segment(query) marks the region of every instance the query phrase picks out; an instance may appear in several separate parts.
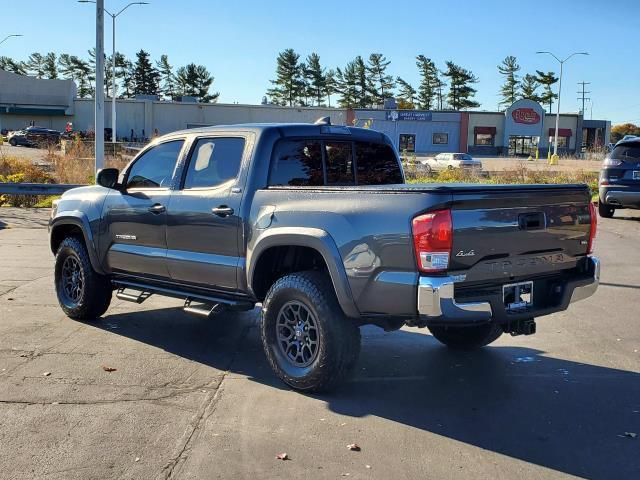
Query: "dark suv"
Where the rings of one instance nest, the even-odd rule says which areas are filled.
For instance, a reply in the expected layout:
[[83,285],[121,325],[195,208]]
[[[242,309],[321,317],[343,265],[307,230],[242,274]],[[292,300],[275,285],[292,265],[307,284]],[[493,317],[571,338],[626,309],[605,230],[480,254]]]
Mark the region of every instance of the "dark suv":
[[600,174],[599,187],[599,215],[611,219],[616,209],[627,208],[640,209],[640,136],[619,141],[615,146],[610,154],[606,157]]
[[39,147],[44,147],[58,143],[61,135],[59,131],[36,126],[30,126],[23,130],[10,134],[8,140],[11,146],[16,146],[20,145],[24,146]]

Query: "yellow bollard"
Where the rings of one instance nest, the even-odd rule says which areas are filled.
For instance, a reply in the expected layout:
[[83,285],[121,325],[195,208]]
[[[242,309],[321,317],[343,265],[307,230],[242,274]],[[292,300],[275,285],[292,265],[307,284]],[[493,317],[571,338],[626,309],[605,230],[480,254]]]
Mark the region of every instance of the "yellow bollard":
[[527,160],[528,161],[533,161],[533,158],[530,154]]
[[536,148],[535,155],[535,160],[539,160],[539,150],[540,149]]
[[549,165],[558,165],[559,157],[557,154],[555,154],[551,156],[549,163]]

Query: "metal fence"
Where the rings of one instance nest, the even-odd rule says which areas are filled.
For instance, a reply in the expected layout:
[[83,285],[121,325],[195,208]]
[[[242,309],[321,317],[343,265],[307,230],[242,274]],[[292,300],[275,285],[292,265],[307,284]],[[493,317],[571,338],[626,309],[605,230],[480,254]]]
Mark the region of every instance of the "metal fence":
[[75,184],[49,184],[27,183],[0,183],[0,194],[17,195],[59,195],[71,189],[87,185]]

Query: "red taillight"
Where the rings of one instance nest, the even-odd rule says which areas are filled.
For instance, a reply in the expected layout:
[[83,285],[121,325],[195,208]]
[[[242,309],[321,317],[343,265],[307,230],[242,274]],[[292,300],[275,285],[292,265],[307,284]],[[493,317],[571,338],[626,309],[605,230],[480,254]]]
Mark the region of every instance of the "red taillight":
[[449,261],[452,245],[452,223],[450,210],[440,210],[415,217],[412,222],[412,227],[414,246],[417,263],[419,270],[423,272],[441,272],[446,270],[449,265]]
[[590,227],[588,245],[587,253],[589,254],[593,253],[594,248],[594,244],[597,230],[597,216],[595,207],[593,202],[589,202],[590,220]]

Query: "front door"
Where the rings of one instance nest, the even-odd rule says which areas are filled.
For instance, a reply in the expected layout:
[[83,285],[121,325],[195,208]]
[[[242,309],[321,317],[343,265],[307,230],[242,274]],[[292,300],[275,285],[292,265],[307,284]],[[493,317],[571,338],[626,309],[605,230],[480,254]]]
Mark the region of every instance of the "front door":
[[169,277],[166,265],[166,231],[167,209],[171,196],[171,185],[177,160],[181,151],[184,141],[180,139],[162,143],[151,148],[138,157],[125,174],[123,189],[119,191],[114,190],[106,197],[103,209],[103,232],[100,251],[104,252],[103,263],[108,272],[165,278]]
[[200,285],[204,287],[231,291],[237,289],[237,269],[240,261],[239,248],[241,221],[239,214],[242,192],[237,180],[245,148],[245,138],[231,136],[200,138],[195,141],[188,160],[181,188],[172,195],[167,212],[167,266],[173,281]]

